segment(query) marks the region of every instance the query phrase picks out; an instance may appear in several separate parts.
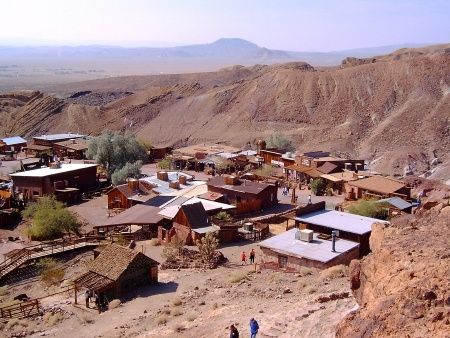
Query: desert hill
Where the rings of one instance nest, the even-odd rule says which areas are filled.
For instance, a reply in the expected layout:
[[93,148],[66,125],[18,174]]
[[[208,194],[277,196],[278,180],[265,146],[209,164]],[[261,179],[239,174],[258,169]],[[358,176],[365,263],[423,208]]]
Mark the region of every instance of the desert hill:
[[429,169],[431,160],[436,156],[442,161],[447,161],[450,148],[450,44],[419,49],[403,49],[387,55],[365,59],[346,59],[340,67],[318,69],[301,62],[247,67],[235,66],[214,72],[150,76],[129,76],[67,84],[49,88],[44,92],[21,92],[0,95],[0,108],[4,117],[0,123],[0,133],[7,135],[19,134],[29,136],[40,133],[73,131],[95,135],[106,129],[129,130],[157,145],[180,145],[206,141],[227,142],[238,145],[268,136],[274,132],[283,132],[293,139],[301,150],[322,149],[371,159],[374,168],[384,172],[401,174],[405,165],[409,163],[413,170],[421,171]]

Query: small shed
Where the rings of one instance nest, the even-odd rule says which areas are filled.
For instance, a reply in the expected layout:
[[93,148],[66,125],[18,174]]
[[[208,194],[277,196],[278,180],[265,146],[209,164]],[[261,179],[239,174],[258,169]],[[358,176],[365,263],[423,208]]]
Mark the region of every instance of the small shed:
[[101,251],[95,253],[95,259],[88,265],[88,271],[74,280],[75,290],[75,303],[77,303],[77,292],[86,289],[99,294],[103,293],[108,299],[119,298],[137,287],[150,284],[154,284],[158,282],[158,262],[140,252],[114,244],[110,244]]
[[118,185],[107,192],[108,200],[108,209],[127,209],[137,204],[145,203],[145,202],[158,195],[151,190],[156,186],[145,181],[134,179],[129,179],[127,183],[125,184]]
[[0,152],[10,151],[15,152],[19,152],[23,149],[21,148],[27,146],[27,141],[21,137],[19,136],[15,136],[13,137],[9,137],[0,139]]

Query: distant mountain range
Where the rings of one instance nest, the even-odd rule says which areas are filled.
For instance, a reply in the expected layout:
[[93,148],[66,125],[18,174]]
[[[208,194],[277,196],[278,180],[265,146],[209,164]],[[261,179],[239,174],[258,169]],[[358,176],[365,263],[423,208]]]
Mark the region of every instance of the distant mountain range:
[[131,61],[137,61],[142,60],[146,62],[154,61],[159,62],[164,60],[171,61],[180,61],[184,60],[191,61],[196,59],[201,60],[216,61],[221,60],[226,61],[226,65],[233,63],[240,63],[246,65],[261,63],[277,63],[293,61],[304,61],[316,65],[335,65],[340,63],[346,56],[365,57],[389,53],[400,48],[424,46],[419,44],[410,44],[386,46],[329,52],[302,52],[275,50],[261,47],[251,42],[237,38],[222,38],[212,43],[160,48],[147,47],[131,48],[98,45],[78,46],[50,46],[18,47],[0,46],[0,60],[11,59],[25,60],[38,59],[75,60],[73,59],[94,60],[100,59],[107,60],[114,60],[125,59]]

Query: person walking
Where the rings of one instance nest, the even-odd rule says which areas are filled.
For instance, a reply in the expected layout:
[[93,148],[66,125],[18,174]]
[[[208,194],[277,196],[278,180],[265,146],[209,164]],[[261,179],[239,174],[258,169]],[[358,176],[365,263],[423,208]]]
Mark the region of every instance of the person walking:
[[258,322],[253,318],[251,318],[250,323],[250,334],[251,332],[250,338],[256,338],[257,332],[258,334],[259,327]]
[[254,264],[255,258],[255,252],[253,248],[252,247],[250,254],[249,253],[250,263],[253,264]]
[[241,254],[241,265],[246,265],[246,260],[247,258],[244,250]]
[[308,205],[312,204],[311,198],[311,194],[309,195],[308,196]]
[[239,333],[237,329],[234,325],[231,325],[230,328],[230,338],[239,338]]
[[85,302],[86,308],[87,308],[91,307],[89,306],[90,298],[90,291],[88,290],[86,290],[85,295]]

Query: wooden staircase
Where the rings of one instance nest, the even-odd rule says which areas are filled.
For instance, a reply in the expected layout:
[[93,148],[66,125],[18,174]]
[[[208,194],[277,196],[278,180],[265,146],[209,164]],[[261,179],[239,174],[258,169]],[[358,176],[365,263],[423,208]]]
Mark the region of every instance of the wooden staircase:
[[72,238],[41,243],[36,245],[26,247],[16,252],[0,263],[0,280],[2,280],[5,276],[26,263],[36,259],[45,257],[64,252],[71,251],[90,246],[96,246],[100,244],[100,240],[105,238],[98,236],[85,236],[78,238]]

